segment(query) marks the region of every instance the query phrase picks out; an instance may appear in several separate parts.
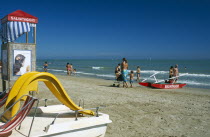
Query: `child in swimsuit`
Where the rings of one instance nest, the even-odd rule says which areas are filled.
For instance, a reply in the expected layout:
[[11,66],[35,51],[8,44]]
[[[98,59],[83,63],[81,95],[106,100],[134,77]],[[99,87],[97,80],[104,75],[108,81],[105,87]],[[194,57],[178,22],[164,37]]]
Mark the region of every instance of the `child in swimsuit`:
[[133,87],[132,83],[133,85],[134,79],[134,72],[132,70],[130,74],[129,73],[130,77],[130,85],[131,89]]

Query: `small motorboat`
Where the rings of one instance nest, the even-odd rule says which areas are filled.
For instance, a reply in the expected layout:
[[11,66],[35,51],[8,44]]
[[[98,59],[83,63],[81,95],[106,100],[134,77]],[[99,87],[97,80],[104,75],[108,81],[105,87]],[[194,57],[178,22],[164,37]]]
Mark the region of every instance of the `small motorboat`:
[[155,80],[155,82],[144,82],[148,79],[145,79],[141,82],[139,82],[140,85],[153,88],[164,89],[176,89],[181,88],[187,85],[185,84],[187,83],[175,83],[175,79],[178,77],[186,75],[186,74],[181,75],[176,77],[168,78],[170,79],[160,81],[158,82],[155,76],[155,75],[159,73],[156,73],[152,75],[149,77],[153,77]]

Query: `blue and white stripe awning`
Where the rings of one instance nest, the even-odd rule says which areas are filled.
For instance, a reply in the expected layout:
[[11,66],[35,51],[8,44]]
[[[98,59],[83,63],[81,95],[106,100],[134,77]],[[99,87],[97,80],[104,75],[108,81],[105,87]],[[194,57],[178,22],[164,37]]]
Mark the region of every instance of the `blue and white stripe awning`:
[[2,41],[5,42],[13,42],[19,37],[25,33],[28,32],[30,32],[30,27],[36,27],[36,24],[32,23],[24,22],[10,21],[8,22],[7,22],[3,24],[1,24],[0,36]]

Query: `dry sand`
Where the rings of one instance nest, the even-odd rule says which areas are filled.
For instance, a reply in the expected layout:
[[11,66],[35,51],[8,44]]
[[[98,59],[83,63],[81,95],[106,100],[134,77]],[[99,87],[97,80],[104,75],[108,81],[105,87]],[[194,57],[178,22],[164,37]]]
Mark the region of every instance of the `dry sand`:
[[[99,111],[108,114],[109,114],[112,121],[112,123],[108,125],[106,137],[148,137],[146,136],[153,137],[210,137],[210,90],[190,88],[186,87],[182,89],[152,89],[138,85],[137,83],[134,83],[134,88],[111,87],[114,81],[90,78],[85,78],[74,76],[60,76],[56,75],[66,90],[73,101],[74,101],[77,105],[80,99],[84,100],[85,108],[92,108],[102,105],[107,106]],[[40,83],[39,90],[41,94],[37,95],[41,98],[48,98],[48,104],[59,104],[59,102],[52,94],[43,83]],[[45,101],[41,101],[42,106]]]

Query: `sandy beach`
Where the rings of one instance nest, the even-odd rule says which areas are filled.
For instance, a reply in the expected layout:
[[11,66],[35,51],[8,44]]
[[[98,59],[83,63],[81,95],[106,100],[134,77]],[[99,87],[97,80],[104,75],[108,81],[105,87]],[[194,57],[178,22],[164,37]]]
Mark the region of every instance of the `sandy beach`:
[[[205,137],[210,137],[210,92],[206,89],[199,89],[184,87],[186,88],[173,90],[169,89],[165,90],[157,89],[152,89],[140,86],[136,82],[133,88],[112,87],[113,81],[100,79],[71,76],[64,76],[56,75],[66,90],[73,101],[78,104],[80,99],[84,100],[85,108],[91,108],[101,106],[107,106],[99,110],[101,112],[109,114],[112,121],[112,123],[108,125],[106,137],[139,137],[143,136],[162,137],[196,137],[200,136]],[[59,104],[59,102],[52,94],[43,83],[40,83],[39,90],[39,97],[48,99],[47,104]],[[41,101],[42,106],[45,101]]]
[[[111,115],[110,116],[112,123],[108,125],[106,137],[148,137],[146,136],[155,137],[210,137],[210,92],[206,89],[186,88],[173,90],[169,89],[165,90],[159,89],[152,89],[141,86],[134,82],[134,88],[112,87],[113,81],[93,78],[89,78],[73,76],[66,76],[56,75],[71,98],[77,105],[80,99],[84,101],[84,108],[91,108],[101,106],[107,106],[98,111]],[[47,104],[60,104],[60,103],[41,81],[39,87],[39,92],[38,97],[43,99],[48,98]],[[44,100],[41,100],[40,105],[44,105]]]

